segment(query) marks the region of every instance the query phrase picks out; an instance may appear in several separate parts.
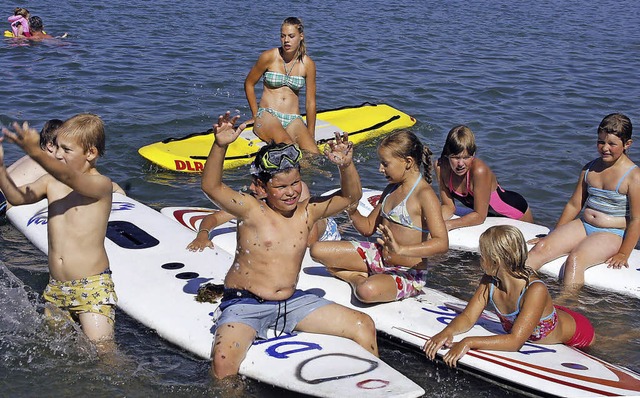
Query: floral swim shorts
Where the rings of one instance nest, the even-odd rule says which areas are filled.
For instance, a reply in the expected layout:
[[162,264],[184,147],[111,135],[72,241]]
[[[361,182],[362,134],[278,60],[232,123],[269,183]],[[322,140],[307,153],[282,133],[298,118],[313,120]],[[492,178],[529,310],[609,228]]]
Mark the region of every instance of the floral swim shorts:
[[354,247],[367,265],[369,271],[369,275],[380,274],[386,274],[392,276],[395,280],[397,289],[396,300],[414,296],[421,294],[426,282],[427,274],[426,270],[417,269],[399,266],[389,266],[385,265],[382,257],[382,247],[376,243],[365,241],[351,241]]

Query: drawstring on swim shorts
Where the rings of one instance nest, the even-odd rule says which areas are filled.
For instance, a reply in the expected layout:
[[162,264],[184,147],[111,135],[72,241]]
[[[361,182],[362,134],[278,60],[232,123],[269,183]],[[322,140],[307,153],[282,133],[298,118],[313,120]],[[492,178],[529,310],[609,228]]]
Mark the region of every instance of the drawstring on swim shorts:
[[[284,300],[278,302],[278,314],[276,320],[275,327],[274,325],[275,336],[278,337],[282,336],[282,335],[285,331],[286,323],[287,311],[286,306],[288,301]],[[279,333],[278,332],[278,325],[281,314],[281,306],[284,301],[284,307],[283,324],[281,329]]]

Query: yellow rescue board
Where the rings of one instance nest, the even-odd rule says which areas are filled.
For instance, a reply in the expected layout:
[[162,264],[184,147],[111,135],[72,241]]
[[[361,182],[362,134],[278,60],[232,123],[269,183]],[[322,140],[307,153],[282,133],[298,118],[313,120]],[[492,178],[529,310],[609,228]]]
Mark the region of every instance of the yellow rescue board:
[[[362,105],[318,112],[316,124],[316,139],[321,150],[327,141],[334,138],[334,132],[348,132],[350,140],[356,144],[398,129],[412,127],[417,121],[412,117],[386,104],[374,104],[366,103]],[[142,147],[138,151],[142,157],[163,168],[176,171],[197,173],[202,171],[214,139],[213,133],[209,130],[205,132],[191,134],[181,138],[170,138]],[[255,155],[264,142],[254,135],[251,126],[241,134],[241,136],[228,148],[224,164],[225,169],[234,168],[251,163]]]

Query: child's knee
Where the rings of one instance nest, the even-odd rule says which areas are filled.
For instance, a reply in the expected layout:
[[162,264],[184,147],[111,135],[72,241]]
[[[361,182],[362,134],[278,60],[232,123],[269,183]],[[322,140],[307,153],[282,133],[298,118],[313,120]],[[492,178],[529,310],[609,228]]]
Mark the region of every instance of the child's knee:
[[99,313],[88,312],[84,312],[77,315],[83,331],[90,341],[97,343],[103,341],[114,340],[114,322],[109,317]]
[[548,243],[547,241],[548,237],[544,237],[539,240],[533,247],[530,251],[529,254],[530,256],[535,255],[539,255],[543,253],[548,250]]
[[360,345],[377,355],[377,344],[376,331],[375,324],[373,320],[369,315],[362,313],[361,317],[358,319],[356,327],[353,330],[354,335],[353,340],[360,344]]
[[237,365],[230,360],[225,353],[220,350],[216,350],[212,353],[211,370],[211,374],[213,378],[219,379],[223,379],[227,377],[237,375],[239,371],[239,362]]
[[323,242],[315,242],[310,246],[309,251],[311,257],[314,261],[319,263],[323,263],[325,258],[326,258],[326,249],[327,245]]
[[365,282],[360,284],[356,287],[354,292],[359,301],[366,303],[374,303],[379,301],[380,293],[379,288],[374,284]]

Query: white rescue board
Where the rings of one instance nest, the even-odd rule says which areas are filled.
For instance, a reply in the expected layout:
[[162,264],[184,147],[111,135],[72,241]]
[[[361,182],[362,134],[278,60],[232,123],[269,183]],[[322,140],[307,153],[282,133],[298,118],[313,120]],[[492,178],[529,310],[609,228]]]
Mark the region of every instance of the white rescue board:
[[[527,343],[517,352],[473,350],[460,359],[458,366],[495,383],[527,394],[569,397],[608,396],[614,395],[629,396],[640,396],[640,375],[624,367],[613,365],[574,348],[563,345],[542,345]],[[307,252],[298,284],[301,289],[309,290],[338,303],[367,313],[375,320],[377,330],[419,350],[429,338],[440,331],[466,306],[465,302],[454,297],[429,288],[420,296],[395,302],[372,305],[362,305],[352,298],[351,288],[348,284],[329,275],[324,266],[313,261]],[[189,207],[171,207],[162,209],[161,213],[195,232],[202,219],[213,210]],[[236,224],[233,220],[214,229],[210,235],[215,246],[231,253],[236,249]],[[504,333],[498,319],[493,313],[485,311],[484,315],[470,331],[455,338],[456,342],[466,336],[499,334]],[[368,201],[381,192],[366,189],[359,206],[363,212],[374,207]],[[447,351],[441,350],[438,355],[443,355]]]
[[[113,202],[105,244],[119,301],[118,307],[147,327],[156,330],[161,337],[203,359],[209,359],[213,339],[212,316],[218,304],[196,302],[195,296],[200,285],[210,282],[222,285],[225,274],[232,264],[233,256],[219,247],[198,254],[185,249],[194,237],[193,232],[180,226],[149,207],[127,196],[114,193]],[[321,397],[352,396],[381,397],[396,396],[409,398],[424,395],[423,389],[354,342],[345,338],[307,333],[300,333],[256,342],[250,349],[240,368],[240,373],[256,380],[300,393]],[[7,213],[9,220],[32,242],[43,252],[47,253],[47,201],[42,201],[36,204],[12,207]]]

